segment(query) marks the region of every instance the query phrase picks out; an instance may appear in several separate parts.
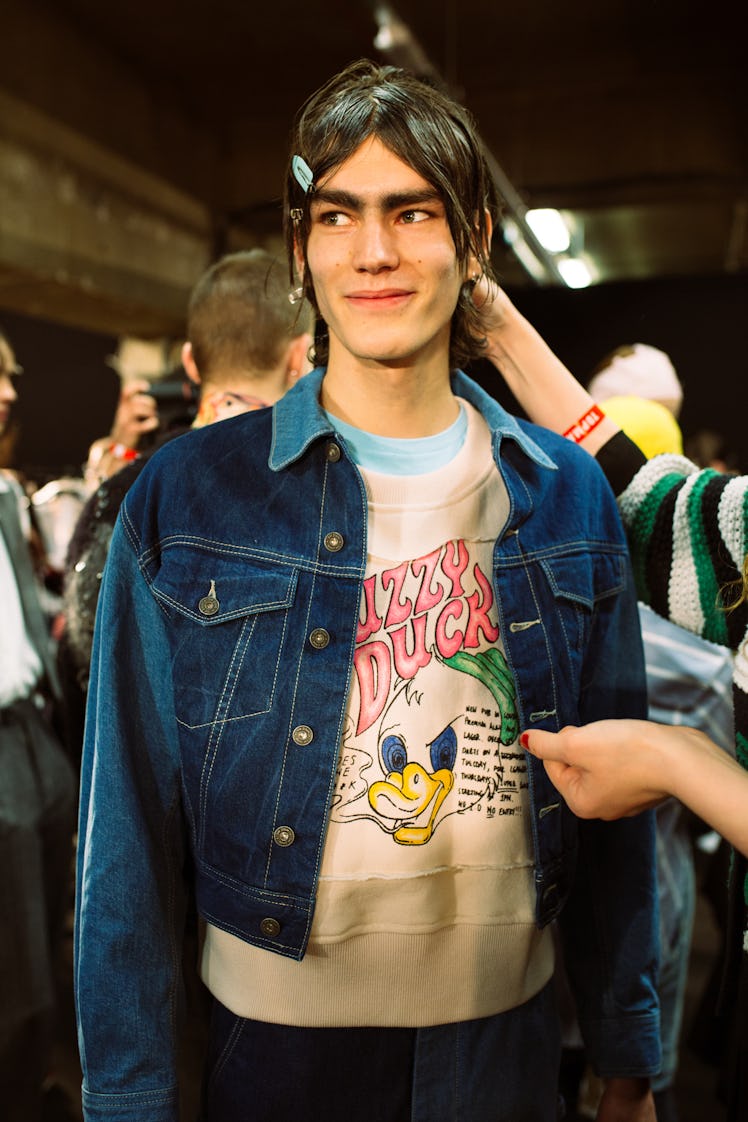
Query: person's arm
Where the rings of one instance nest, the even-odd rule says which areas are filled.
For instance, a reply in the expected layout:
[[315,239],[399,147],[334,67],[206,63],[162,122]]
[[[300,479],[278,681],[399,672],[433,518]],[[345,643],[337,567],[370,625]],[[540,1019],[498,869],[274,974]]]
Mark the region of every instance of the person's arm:
[[596,1114],[596,1122],[657,1122],[655,1103],[648,1079],[624,1078],[616,1078],[605,1081],[603,1093]]
[[703,733],[696,730],[644,721],[613,720],[595,722],[580,728],[568,727],[557,733],[535,730],[521,734],[523,747],[542,760],[551,779],[575,814],[584,818],[614,819],[634,815],[674,795],[744,854],[748,856],[748,773]]
[[595,401],[563,363],[555,355],[537,331],[517,309],[503,290],[482,278],[475,287],[474,300],[479,308],[487,342],[485,356],[496,368],[531,421],[564,435],[570,429],[577,429],[577,441],[583,449],[595,457],[616,494],[624,490],[646,459],[639,449],[610,417],[604,416],[591,429],[580,423],[588,420]]
[[75,936],[75,985],[83,1082],[83,1107],[85,1122],[175,1122],[179,1116],[177,1084],[177,1024],[181,993],[181,962],[186,894],[185,873],[186,831],[180,789],[180,770],[170,668],[162,610],[157,606],[140,571],[132,546],[118,521],[105,568],[95,632],[81,778]]
[[[594,399],[553,352],[537,331],[517,309],[503,290],[482,278],[475,287],[473,298],[479,308],[488,346],[485,356],[500,372],[516,399],[532,421],[561,434],[565,433],[595,405]],[[580,444],[593,455],[621,428],[607,416],[589,432]]]
[[156,400],[149,392],[150,384],[146,379],[139,379],[126,383],[121,391],[109,435],[93,441],[89,449],[88,459],[83,474],[91,487],[97,486],[99,482],[115,473],[137,456],[139,444],[144,436],[155,431],[160,424]]

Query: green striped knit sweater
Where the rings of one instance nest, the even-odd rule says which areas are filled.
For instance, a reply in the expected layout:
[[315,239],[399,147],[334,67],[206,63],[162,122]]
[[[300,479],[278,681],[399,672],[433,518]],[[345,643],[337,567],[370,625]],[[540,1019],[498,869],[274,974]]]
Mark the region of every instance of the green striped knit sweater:
[[628,535],[639,597],[671,621],[703,637],[731,648],[736,654],[733,683],[737,759],[748,770],[748,606],[745,602],[733,611],[726,610],[741,588],[741,572],[748,545],[748,476],[731,476],[708,469],[698,469],[689,459],[674,455],[659,455],[641,467],[617,500]]
[[[748,770],[748,604],[744,603],[732,611],[725,610],[741,588],[741,572],[748,545],[748,476],[734,477],[700,468],[681,456],[660,455],[642,465],[638,449],[619,432],[597,456],[619,496],[618,503],[627,530],[639,595],[663,616],[708,639],[726,645],[735,652],[733,687],[737,760]],[[748,861],[734,850],[731,864],[720,1001],[718,1007],[723,1067],[721,1077],[727,1096],[729,1122],[743,1122],[748,1116]]]

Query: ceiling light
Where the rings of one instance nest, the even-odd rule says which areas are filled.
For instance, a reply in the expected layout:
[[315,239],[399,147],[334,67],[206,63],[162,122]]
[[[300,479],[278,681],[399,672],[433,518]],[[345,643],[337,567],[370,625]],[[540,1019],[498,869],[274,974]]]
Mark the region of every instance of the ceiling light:
[[525,240],[516,222],[510,218],[504,218],[502,225],[503,235],[505,241],[526,271],[536,282],[541,283],[547,279],[547,273],[543,265],[534,254]]
[[375,48],[384,52],[388,51],[394,45],[393,24],[391,15],[388,9],[383,6],[379,6],[375,11],[375,19],[378,25],[377,32],[373,41]]
[[558,210],[550,208],[528,209],[525,214],[525,219],[543,247],[553,253],[561,253],[567,251],[570,245],[570,231],[562,215]]
[[577,289],[587,287],[592,283],[593,279],[592,273],[585,261],[580,258],[576,258],[567,257],[558,260],[558,269],[565,283],[568,287]]

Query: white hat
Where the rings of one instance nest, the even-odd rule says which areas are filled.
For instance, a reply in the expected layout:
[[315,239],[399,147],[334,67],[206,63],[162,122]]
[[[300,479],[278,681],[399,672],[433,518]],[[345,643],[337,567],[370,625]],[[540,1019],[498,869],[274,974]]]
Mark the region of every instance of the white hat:
[[658,402],[667,408],[677,418],[682,403],[683,389],[670,358],[662,351],[649,345],[636,343],[624,354],[616,354],[605,368],[593,376],[588,386],[590,394],[600,403],[611,397],[620,395],[641,397]]

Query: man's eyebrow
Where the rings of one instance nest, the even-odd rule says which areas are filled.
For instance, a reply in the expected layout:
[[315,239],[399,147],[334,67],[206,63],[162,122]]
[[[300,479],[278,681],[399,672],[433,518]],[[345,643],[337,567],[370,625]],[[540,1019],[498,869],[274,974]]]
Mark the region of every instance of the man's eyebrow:
[[[385,211],[389,211],[410,206],[414,206],[442,201],[441,196],[437,190],[429,187],[385,194],[374,201],[375,205]],[[367,204],[368,200],[350,192],[340,189],[322,187],[315,190],[312,200],[312,204],[319,203],[326,205],[338,206],[342,208],[357,211],[363,210]]]

